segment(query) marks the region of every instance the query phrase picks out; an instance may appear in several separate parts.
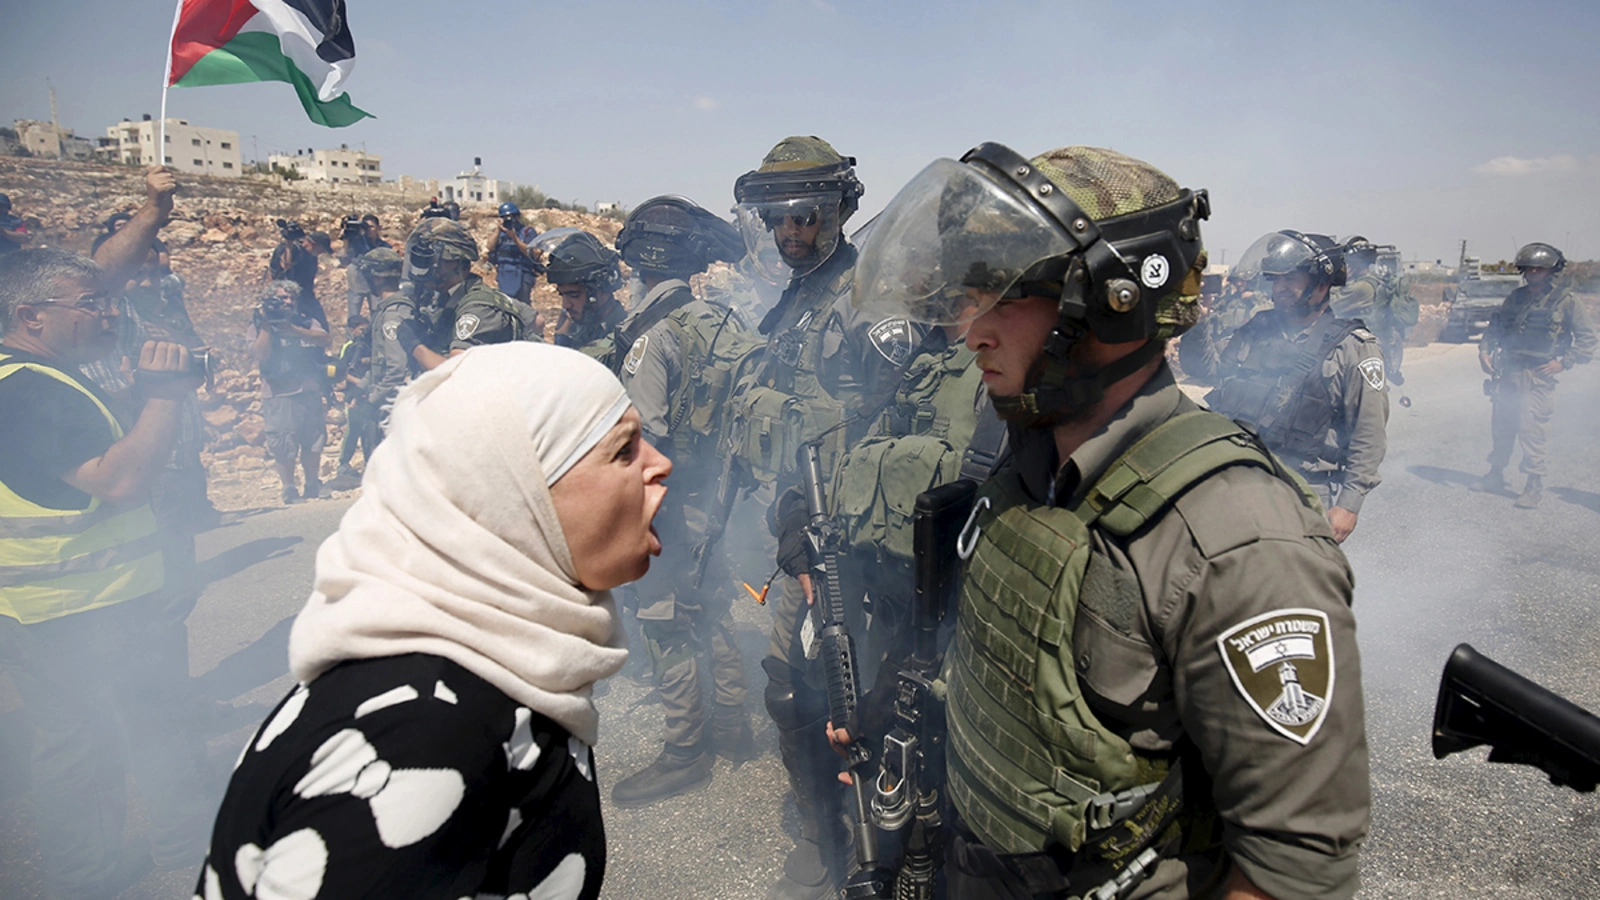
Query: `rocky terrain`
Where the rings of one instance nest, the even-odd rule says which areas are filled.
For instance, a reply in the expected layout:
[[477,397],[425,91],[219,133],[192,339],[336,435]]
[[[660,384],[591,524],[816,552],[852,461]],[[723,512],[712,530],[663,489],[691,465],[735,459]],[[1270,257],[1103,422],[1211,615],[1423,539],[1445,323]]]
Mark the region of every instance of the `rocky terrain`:
[[[222,510],[279,505],[277,480],[266,457],[255,367],[247,357],[244,335],[257,301],[256,292],[265,281],[269,255],[280,240],[275,219],[299,220],[307,231],[323,230],[337,237],[344,215],[373,213],[380,217],[386,239],[398,245],[416,222],[427,197],[383,189],[310,190],[252,178],[227,179],[182,177],[173,220],[160,234],[169,247],[172,269],[184,279],[187,307],[198,332],[216,352],[221,366],[212,390],[200,394],[209,439],[203,457],[209,471],[212,500]],[[86,253],[109,215],[138,208],[144,200],[143,172],[135,168],[0,156],[0,192],[6,193],[41,245],[58,246]],[[581,227],[610,244],[622,224],[614,219],[564,210],[528,210],[525,218],[541,232],[556,227]],[[337,348],[344,342],[345,272],[334,257],[323,257],[316,292],[328,310]],[[336,403],[329,413],[329,440],[323,463],[323,479],[333,476],[344,425],[343,413]],[[462,220],[485,247],[497,226],[494,207],[464,210]],[[553,328],[559,303],[553,288],[541,282],[531,298]],[[475,270],[493,284],[493,270],[480,262]]]

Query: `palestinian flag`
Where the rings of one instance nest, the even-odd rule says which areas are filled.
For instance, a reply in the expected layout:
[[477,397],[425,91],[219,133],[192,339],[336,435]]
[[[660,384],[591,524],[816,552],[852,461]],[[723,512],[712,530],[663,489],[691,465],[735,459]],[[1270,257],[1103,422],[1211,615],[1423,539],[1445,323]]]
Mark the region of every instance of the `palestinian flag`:
[[341,89],[354,67],[355,47],[347,24],[344,0],[182,0],[174,22],[167,85],[185,87],[281,80],[293,85],[308,116],[319,125],[345,127],[371,115],[355,106]]

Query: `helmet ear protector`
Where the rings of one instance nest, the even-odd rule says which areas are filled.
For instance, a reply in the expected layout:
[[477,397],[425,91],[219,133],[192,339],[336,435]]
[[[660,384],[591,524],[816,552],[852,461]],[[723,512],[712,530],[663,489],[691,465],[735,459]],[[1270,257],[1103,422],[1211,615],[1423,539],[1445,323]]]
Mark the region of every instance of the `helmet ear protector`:
[[1026,272],[1008,294],[1059,296],[1059,321],[1079,323],[1104,343],[1123,343],[1147,340],[1158,334],[1156,298],[1178,289],[1202,253],[1199,224],[1211,214],[1208,191],[1183,189],[1176,200],[1160,206],[1095,222],[1079,205],[1027,159],[1001,144],[989,142],[970,150],[960,161],[985,171],[996,182],[1044,213],[1075,248],[1066,255],[1040,261]]

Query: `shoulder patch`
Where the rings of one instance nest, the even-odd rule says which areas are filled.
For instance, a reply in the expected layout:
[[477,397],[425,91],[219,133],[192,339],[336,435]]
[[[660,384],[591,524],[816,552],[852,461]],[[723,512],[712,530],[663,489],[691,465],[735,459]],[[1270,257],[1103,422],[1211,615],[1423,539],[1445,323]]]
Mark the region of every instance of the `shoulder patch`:
[[457,340],[467,340],[475,333],[480,323],[478,315],[468,313],[460,316],[455,320],[454,331]]
[[1235,686],[1256,713],[1276,732],[1302,745],[1308,744],[1323,724],[1335,683],[1335,666],[1327,614],[1317,610],[1292,608],[1271,611],[1244,621],[1223,633],[1216,641],[1224,663]]
[[623,362],[623,368],[629,375],[636,375],[645,355],[649,341],[649,333],[639,337],[631,346]]
[[382,329],[382,333],[385,339],[391,341],[396,340],[398,331],[399,321],[391,319],[383,324]]
[[1358,368],[1367,384],[1374,390],[1383,390],[1386,384],[1384,363],[1381,357],[1374,356],[1363,360],[1358,364]]
[[882,320],[868,329],[868,335],[873,345],[892,365],[899,366],[905,363],[915,348],[914,332],[908,319],[897,317],[891,317]]
[[1363,341],[1377,343],[1379,338],[1363,324],[1353,329],[1351,333]]

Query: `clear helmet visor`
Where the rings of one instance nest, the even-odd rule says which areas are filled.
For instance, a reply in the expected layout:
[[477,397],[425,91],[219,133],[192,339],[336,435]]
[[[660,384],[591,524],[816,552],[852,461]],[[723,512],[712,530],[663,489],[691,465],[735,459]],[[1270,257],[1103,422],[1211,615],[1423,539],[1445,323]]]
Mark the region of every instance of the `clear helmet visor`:
[[841,195],[837,193],[824,193],[791,198],[741,202],[736,207],[739,228],[752,263],[763,278],[778,284],[786,283],[792,275],[803,275],[821,266],[837,248],[841,233],[839,214]]
[[1263,236],[1251,245],[1240,258],[1230,274],[1240,281],[1264,290],[1271,290],[1265,279],[1289,274],[1298,269],[1305,269],[1318,254],[1316,250],[1296,238],[1277,232],[1273,232]]
[[542,233],[529,243],[529,247],[540,251],[546,255],[570,238],[585,232],[578,228],[572,227],[557,227]]
[[975,167],[942,158],[929,165],[901,190],[874,223],[856,266],[853,302],[872,317],[902,316],[929,325],[965,324],[988,310],[1021,281],[1025,273],[1043,261],[1063,257],[1077,248],[1053,220]]

